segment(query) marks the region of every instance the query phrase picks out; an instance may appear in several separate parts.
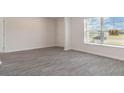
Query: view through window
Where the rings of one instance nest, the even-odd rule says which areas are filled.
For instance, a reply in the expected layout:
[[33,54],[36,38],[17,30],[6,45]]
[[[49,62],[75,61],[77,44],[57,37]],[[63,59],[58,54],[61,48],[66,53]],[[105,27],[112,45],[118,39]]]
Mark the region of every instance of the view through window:
[[88,43],[105,44],[111,45],[124,46],[124,17],[88,17],[90,18],[85,18],[84,22],[85,30],[85,41]]

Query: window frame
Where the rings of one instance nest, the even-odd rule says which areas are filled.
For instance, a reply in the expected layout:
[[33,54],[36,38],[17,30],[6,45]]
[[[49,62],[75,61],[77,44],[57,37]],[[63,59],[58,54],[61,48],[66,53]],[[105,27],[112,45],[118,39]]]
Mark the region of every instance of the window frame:
[[[90,42],[88,38],[86,38],[90,36],[86,33],[90,31],[88,31],[86,25],[87,23],[86,24],[87,20],[86,22],[87,17],[86,16],[83,20],[84,28],[84,44],[93,45],[104,46],[113,47],[124,48],[124,45],[118,45],[108,44],[104,43],[104,32],[103,28],[104,30],[103,26],[104,28],[103,22],[104,24],[103,18],[105,17],[99,17],[100,19],[101,30],[100,31],[100,36],[101,40],[100,38],[100,43],[94,43]],[[93,17],[89,17],[87,18],[91,18]],[[118,22],[122,22],[124,21],[120,21]]]

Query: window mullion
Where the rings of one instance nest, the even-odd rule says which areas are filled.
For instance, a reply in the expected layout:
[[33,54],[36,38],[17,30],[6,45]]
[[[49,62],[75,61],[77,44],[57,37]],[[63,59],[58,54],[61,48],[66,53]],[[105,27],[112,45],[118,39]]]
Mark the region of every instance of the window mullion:
[[101,30],[100,31],[100,43],[103,44],[104,42],[104,37],[103,24],[103,17],[100,17]]

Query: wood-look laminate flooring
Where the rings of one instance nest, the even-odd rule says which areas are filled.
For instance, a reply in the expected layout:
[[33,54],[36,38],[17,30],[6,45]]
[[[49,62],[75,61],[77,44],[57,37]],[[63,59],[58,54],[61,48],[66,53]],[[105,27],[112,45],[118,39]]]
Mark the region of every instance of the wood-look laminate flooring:
[[18,52],[8,53],[0,54],[1,59],[3,63],[0,66],[0,76],[117,76],[124,75],[124,62],[122,61],[117,60],[100,56],[95,55],[87,53],[74,51],[75,50],[64,51],[63,48],[57,47],[52,47],[50,48],[46,48],[30,50]]

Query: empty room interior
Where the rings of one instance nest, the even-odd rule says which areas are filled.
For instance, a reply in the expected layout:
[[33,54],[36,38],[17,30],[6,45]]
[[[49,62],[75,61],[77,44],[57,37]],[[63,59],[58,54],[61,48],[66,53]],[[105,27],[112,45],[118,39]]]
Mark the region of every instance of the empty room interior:
[[0,17],[0,76],[123,76],[124,74],[124,17]]

